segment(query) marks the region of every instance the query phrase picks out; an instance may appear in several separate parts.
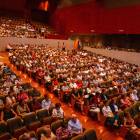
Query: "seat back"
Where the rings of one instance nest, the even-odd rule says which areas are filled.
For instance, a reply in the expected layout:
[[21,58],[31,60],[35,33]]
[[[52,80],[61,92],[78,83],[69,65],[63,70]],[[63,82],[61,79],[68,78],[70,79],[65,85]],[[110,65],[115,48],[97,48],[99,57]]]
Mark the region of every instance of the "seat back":
[[52,112],[55,107],[54,106],[50,106],[52,107],[49,107],[48,111],[49,109],[49,116],[52,116]]
[[122,112],[118,113],[118,121],[120,125],[123,125],[124,119],[124,111],[120,111]]
[[103,115],[102,109],[104,106],[103,102],[102,104],[99,105],[101,115],[102,113]]
[[6,126],[4,122],[0,122],[0,136],[7,132],[7,130]]
[[82,135],[78,135],[78,136],[72,138],[71,140],[84,140],[83,136]]
[[31,108],[32,100],[29,100],[26,102],[29,108]]
[[38,120],[42,121],[44,118],[48,116],[48,110],[46,109],[41,109],[43,110],[38,110],[37,113]]
[[56,130],[60,127],[62,122],[64,121],[61,120],[59,120],[57,121],[53,123],[52,123],[51,127],[54,134],[56,134]]
[[134,117],[138,115],[139,113],[138,107],[136,105],[132,105],[131,108],[131,109],[133,113],[133,115]]
[[7,120],[7,127],[10,134],[13,134],[14,130],[21,128],[23,125],[20,117],[15,117],[17,118],[14,118]]
[[98,140],[97,137],[95,130],[93,128],[86,130],[84,133],[84,140]]
[[38,97],[37,99],[40,104],[41,104],[44,99],[44,97]]
[[29,113],[23,116],[23,118],[22,118],[24,122],[24,125],[26,125],[26,127],[30,126],[28,125],[37,121],[36,116],[37,115],[33,112],[31,113]]
[[125,112],[125,111],[130,113],[131,118],[134,118],[133,112],[132,112],[131,108],[127,108],[123,111]]
[[17,102],[13,104],[13,109],[16,113],[17,106],[19,105],[19,102]]
[[140,111],[140,101],[138,102],[137,102],[136,106],[137,106],[139,113]]
[[0,98],[3,102],[4,104],[5,102],[5,96],[1,95],[0,94]]

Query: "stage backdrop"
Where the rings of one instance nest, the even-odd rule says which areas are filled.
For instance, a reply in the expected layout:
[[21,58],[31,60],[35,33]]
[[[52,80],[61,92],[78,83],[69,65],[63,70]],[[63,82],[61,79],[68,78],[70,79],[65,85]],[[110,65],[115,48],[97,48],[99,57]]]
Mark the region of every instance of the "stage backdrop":
[[85,50],[86,48],[86,50],[94,52],[98,54],[102,54],[102,55],[114,58],[127,62],[134,64],[138,64],[136,65],[140,66],[140,53],[131,52],[127,52],[114,50],[99,49],[97,49],[88,47],[84,47]]
[[66,45],[66,49],[71,51],[72,50],[74,49],[74,41],[70,40],[65,40],[49,39],[44,39],[28,38],[22,38],[6,37],[0,37],[0,51],[4,51],[6,50],[6,46],[8,43],[13,44],[13,43],[16,44],[35,44],[39,45],[43,44],[47,44],[51,47],[53,48],[57,48],[58,46],[58,41],[59,43],[60,49],[63,43],[63,41]]

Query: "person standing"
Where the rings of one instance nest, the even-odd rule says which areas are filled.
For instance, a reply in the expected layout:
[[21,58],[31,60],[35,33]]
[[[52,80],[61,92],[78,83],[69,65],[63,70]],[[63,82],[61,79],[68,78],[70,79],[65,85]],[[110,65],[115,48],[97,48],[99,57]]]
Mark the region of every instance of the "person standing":
[[65,51],[66,46],[63,41],[62,50],[63,51]]

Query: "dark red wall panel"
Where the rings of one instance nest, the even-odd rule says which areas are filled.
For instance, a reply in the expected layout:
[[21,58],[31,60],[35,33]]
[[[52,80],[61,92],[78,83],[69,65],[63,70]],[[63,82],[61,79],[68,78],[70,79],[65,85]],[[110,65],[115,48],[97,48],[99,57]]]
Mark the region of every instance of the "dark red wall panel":
[[[73,31],[73,33],[83,33],[81,34],[87,33],[91,33],[91,30],[95,30],[95,33],[100,34],[98,33],[111,34],[116,34],[114,33],[121,34],[139,34],[140,32],[140,27],[139,29],[140,21],[140,5],[119,8],[109,9],[104,9],[103,6],[99,5],[99,3],[95,2],[89,2],[91,3],[87,3],[74,6],[67,7],[59,9],[56,9],[52,15],[50,21],[51,24],[60,32],[66,32],[63,34],[67,34],[71,32],[69,31]],[[65,25],[65,30],[62,29],[63,25]],[[118,31],[120,30],[125,30],[122,32]],[[63,21],[64,23],[61,22]]]

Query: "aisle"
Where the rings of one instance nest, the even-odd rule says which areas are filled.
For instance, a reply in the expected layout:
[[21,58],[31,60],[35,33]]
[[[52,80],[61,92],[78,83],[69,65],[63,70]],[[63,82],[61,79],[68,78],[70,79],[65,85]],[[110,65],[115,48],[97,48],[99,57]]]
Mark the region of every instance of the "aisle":
[[116,135],[107,128],[103,126],[98,123],[96,118],[97,118],[96,116],[93,118],[86,116],[81,115],[81,112],[76,109],[73,107],[69,107],[66,103],[62,102],[52,93],[51,93],[44,88],[43,88],[37,83],[27,76],[28,75],[21,72],[22,71],[16,70],[16,68],[12,63],[11,65],[8,59],[8,53],[4,52],[1,54],[6,58],[0,58],[0,62],[1,61],[4,63],[10,64],[12,69],[17,75],[21,76],[21,77],[24,82],[31,81],[31,85],[34,86],[32,85],[37,85],[37,89],[41,92],[42,96],[44,93],[48,93],[50,95],[51,101],[55,104],[56,102],[60,102],[62,106],[63,109],[67,115],[68,116],[69,116],[74,113],[75,114],[76,114],[78,119],[79,119],[82,124],[84,128],[88,129],[90,128],[94,128],[97,134],[98,138],[98,139],[103,138],[103,140],[125,140],[121,137]]

